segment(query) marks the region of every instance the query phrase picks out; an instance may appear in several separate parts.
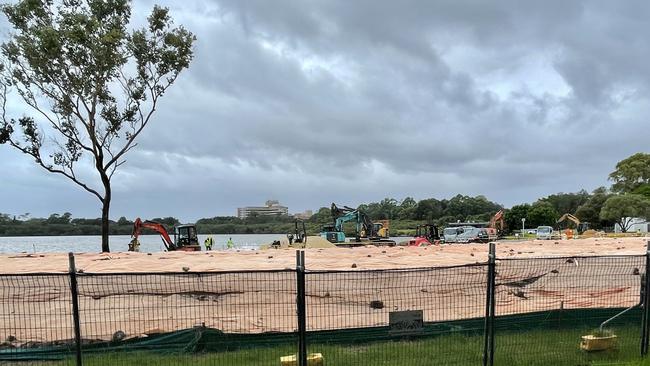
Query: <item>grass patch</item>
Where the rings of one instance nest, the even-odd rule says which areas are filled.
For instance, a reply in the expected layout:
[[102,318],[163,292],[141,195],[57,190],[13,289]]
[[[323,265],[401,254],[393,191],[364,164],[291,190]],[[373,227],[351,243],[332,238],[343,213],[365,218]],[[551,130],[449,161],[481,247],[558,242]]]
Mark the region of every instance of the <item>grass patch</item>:
[[[621,327],[613,330],[619,338],[618,348],[612,351],[588,353],[579,349],[580,337],[589,333],[594,329],[554,330],[542,330],[515,332],[499,331],[496,335],[495,365],[550,365],[557,366],[594,365],[607,365],[650,366],[650,360],[644,360],[639,357],[640,330],[636,327]],[[428,339],[361,343],[354,339],[339,339],[340,344],[325,344],[309,343],[309,352],[318,352],[324,355],[326,365],[343,366],[353,366],[370,365],[376,366],[469,365],[481,365],[483,346],[483,335],[463,335],[455,333]],[[278,366],[280,357],[296,352],[295,345],[287,344],[279,346],[224,352],[182,355],[137,352],[129,353],[109,353],[89,355],[84,356],[84,365],[89,366],[111,365],[126,366],[208,366],[217,365],[240,366]],[[47,363],[48,366],[74,366],[73,360],[59,362]],[[212,345],[217,350],[219,345]]]

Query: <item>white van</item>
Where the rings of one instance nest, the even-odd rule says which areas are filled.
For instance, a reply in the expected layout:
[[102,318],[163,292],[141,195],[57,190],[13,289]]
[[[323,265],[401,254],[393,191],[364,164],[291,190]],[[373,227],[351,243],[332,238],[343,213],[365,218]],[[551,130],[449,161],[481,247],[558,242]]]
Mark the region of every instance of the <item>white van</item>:
[[553,235],[553,228],[549,226],[538,226],[536,234],[536,238],[540,240],[551,240]]
[[458,236],[462,234],[465,230],[464,231],[464,227],[448,227],[443,230],[443,239],[445,243],[456,243],[458,239]]

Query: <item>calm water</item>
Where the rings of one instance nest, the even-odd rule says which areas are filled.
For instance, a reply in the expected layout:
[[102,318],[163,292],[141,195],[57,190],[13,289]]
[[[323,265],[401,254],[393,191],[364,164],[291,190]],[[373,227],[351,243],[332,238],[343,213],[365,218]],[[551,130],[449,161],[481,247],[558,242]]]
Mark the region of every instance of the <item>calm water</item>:
[[[30,237],[0,237],[0,253],[67,252],[101,252],[101,236],[32,236]],[[215,241],[213,249],[226,249],[227,238],[232,238],[235,249],[248,250],[258,249],[260,245],[269,243],[287,237],[283,234],[234,234],[230,235],[211,235]],[[165,249],[161,239],[159,235],[140,235],[140,252],[159,252]],[[131,239],[130,235],[115,235],[110,237],[110,248],[112,252],[127,251]],[[404,237],[390,238],[399,243],[410,238]],[[199,235],[199,241],[201,245],[208,235]]]
[[[101,236],[33,236],[31,237],[0,237],[0,253],[43,252],[101,252]],[[231,237],[237,249],[257,249],[261,245],[287,237],[283,234],[234,234],[230,235],[212,235],[215,242],[212,249],[225,249],[227,240]],[[164,246],[159,235],[140,235],[140,252],[159,252],[164,250]],[[115,252],[128,250],[128,244],[131,239],[130,235],[115,235],[110,237],[110,249]],[[201,245],[208,235],[199,235],[199,241]]]

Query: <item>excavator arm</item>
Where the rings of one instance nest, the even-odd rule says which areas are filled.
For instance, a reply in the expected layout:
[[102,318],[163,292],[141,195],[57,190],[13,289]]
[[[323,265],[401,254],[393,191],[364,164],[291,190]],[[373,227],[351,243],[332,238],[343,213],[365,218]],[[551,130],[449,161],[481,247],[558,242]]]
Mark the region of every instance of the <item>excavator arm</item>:
[[140,218],[136,218],[131,236],[133,240],[137,240],[140,235],[143,228],[149,229],[155,231],[160,234],[163,243],[167,250],[172,250],[176,249],[175,245],[168,234],[166,228],[162,224],[152,221],[147,221],[149,220],[143,222]]
[[556,224],[559,224],[567,220],[568,220],[574,223],[576,227],[576,229],[579,234],[583,233],[589,229],[589,223],[587,222],[582,222],[575,216],[571,214],[567,213],[563,215],[557,220]]
[[556,223],[558,224],[564,222],[562,221],[568,220],[572,221],[576,226],[577,227],[579,226],[581,222],[578,218],[571,214],[567,213],[559,218]]
[[491,219],[489,223],[489,227],[500,231],[504,229],[505,223],[504,216],[504,212],[503,210],[499,210]]
[[343,208],[338,208],[336,204],[332,203],[331,208],[332,215],[334,219],[334,229],[341,232],[343,231],[343,224],[351,221],[356,223],[356,228],[357,240],[361,235],[362,231],[366,233],[366,236],[375,236],[373,222],[365,213],[353,208],[344,205]]

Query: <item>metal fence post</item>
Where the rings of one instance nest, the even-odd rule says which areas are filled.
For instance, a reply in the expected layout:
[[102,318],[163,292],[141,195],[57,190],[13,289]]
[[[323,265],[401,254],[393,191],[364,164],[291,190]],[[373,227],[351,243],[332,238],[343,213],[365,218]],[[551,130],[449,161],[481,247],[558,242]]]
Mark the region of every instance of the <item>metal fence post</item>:
[[74,254],[71,251],[69,254],[69,264],[70,284],[72,299],[73,314],[74,326],[75,340],[76,352],[76,366],[82,366],[82,346],[81,342],[80,319],[78,299],[78,290],[77,277]]
[[483,364],[485,366],[489,366],[493,365],[494,347],[494,324],[495,302],[494,298],[495,294],[495,278],[496,272],[495,268],[496,264],[495,243],[489,243],[488,264],[487,278],[486,299],[485,327],[484,330],[484,341]]
[[298,333],[299,338],[298,351],[298,366],[307,366],[306,320],[306,301],[305,278],[305,255],[304,251],[296,251],[296,265],[297,287],[297,299]]
[[647,244],[645,273],[642,277],[641,287],[642,285],[642,323],[641,346],[641,354],[643,357],[647,356],[649,343],[650,331],[649,327],[650,319],[650,276],[649,278],[650,270],[650,240]]
[[496,301],[495,297],[496,285],[496,252],[495,243],[490,243],[490,251],[489,255],[491,263],[491,271],[492,273],[490,277],[491,279],[490,287],[491,291],[491,301],[490,324],[491,322],[490,331],[490,352],[489,365],[492,366],[494,363],[495,341],[495,311]]

